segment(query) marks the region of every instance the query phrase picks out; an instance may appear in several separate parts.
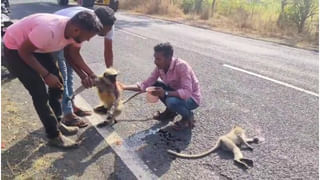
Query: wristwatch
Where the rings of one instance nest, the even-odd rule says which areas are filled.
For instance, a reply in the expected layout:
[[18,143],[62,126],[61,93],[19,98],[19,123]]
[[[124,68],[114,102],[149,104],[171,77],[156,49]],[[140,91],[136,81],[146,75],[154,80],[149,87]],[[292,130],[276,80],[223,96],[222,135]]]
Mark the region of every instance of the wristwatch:
[[167,92],[169,91],[165,91],[165,96],[168,96],[169,93]]

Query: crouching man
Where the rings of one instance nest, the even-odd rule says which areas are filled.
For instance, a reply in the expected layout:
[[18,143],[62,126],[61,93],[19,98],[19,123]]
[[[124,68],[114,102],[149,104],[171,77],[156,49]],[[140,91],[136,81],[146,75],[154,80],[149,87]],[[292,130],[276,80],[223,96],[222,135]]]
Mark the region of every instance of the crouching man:
[[[157,90],[152,92],[152,94],[159,97],[166,107],[165,111],[161,113],[158,112],[154,115],[154,119],[159,120],[164,120],[173,119],[179,113],[182,117],[181,121],[175,122],[174,129],[179,130],[186,128],[192,128],[194,125],[194,115],[192,111],[198,107],[200,103],[201,96],[200,91],[199,82],[197,78],[190,65],[186,62],[180,59],[173,57],[173,48],[170,43],[160,43],[154,47],[154,62],[156,66],[152,73],[150,77],[143,82],[136,85],[124,85],[124,90],[141,91],[145,91],[147,87],[154,86],[158,86]],[[158,81],[159,76],[162,81]]]

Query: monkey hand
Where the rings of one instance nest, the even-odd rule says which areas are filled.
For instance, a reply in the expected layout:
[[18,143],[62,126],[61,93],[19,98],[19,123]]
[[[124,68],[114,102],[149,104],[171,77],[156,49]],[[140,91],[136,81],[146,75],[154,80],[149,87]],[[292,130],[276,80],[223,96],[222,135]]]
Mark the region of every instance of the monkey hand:
[[258,137],[254,137],[253,140],[254,143],[259,143],[259,138]]

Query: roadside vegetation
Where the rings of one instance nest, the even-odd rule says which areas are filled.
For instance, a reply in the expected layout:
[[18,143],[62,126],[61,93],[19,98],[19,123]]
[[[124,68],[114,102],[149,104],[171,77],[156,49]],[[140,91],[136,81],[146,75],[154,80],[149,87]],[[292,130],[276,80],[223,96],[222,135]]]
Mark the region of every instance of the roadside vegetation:
[[319,0],[121,0],[120,5],[120,9],[130,10],[140,13],[153,15],[186,22],[191,24],[203,26],[217,30],[247,36],[275,41],[294,46],[307,48],[318,49],[319,45],[319,14],[318,12]]

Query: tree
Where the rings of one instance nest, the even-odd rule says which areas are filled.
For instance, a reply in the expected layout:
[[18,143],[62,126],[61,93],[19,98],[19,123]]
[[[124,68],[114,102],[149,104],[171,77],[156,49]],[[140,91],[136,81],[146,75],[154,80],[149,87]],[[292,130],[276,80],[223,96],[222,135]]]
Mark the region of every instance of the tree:
[[210,16],[212,17],[214,13],[215,3],[216,5],[216,0],[212,0],[211,7],[211,12]]
[[293,3],[290,9],[289,10],[289,15],[290,17],[297,26],[298,30],[298,34],[299,33],[303,32],[306,20],[311,16],[313,16],[316,12],[317,14],[317,7],[318,9],[316,2],[313,0],[293,0]]
[[281,0],[281,10],[277,21],[277,25],[281,28],[283,28],[283,22],[285,18],[285,8],[288,3],[288,1],[286,0]]
[[202,9],[202,1],[204,0],[195,0],[195,7],[194,5],[196,13],[199,14],[200,14],[200,13]]

